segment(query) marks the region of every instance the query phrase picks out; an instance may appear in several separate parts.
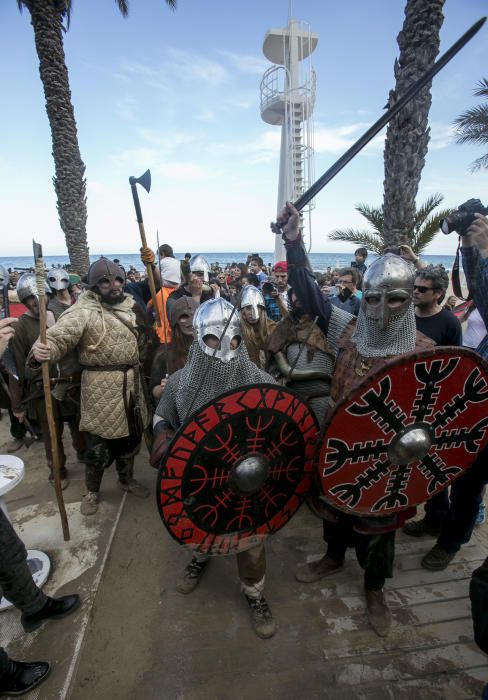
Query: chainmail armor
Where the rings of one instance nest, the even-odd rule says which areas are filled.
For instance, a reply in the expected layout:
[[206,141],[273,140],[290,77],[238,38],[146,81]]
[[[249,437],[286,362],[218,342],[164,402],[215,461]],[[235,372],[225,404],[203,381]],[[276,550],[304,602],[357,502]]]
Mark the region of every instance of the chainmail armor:
[[[171,375],[166,386],[155,413],[176,429],[185,421],[190,410],[192,414],[204,405],[226,391],[242,386],[247,386],[257,383],[277,383],[270,375],[259,369],[249,358],[246,347],[243,343],[238,355],[227,362],[223,362],[219,359],[210,357],[201,350],[198,344],[195,340],[190,348],[187,362],[184,368]],[[202,384],[202,378],[206,372],[205,379]]]
[[376,320],[366,316],[362,306],[359,312],[355,330],[352,338],[355,343],[360,354],[366,357],[384,357],[411,352],[415,349],[416,339],[416,327],[414,306],[410,304],[406,311],[396,316],[390,318],[387,326],[384,330],[380,329]]
[[336,352],[338,349],[338,343],[344,331],[351,321],[355,319],[355,317],[349,313],[337,307],[332,306],[332,310],[326,337],[328,342]]
[[331,356],[319,350],[313,351],[313,357],[309,360],[307,347],[304,347],[295,366],[295,362],[297,357],[303,345],[300,343],[293,343],[288,346],[286,353],[287,359],[291,367],[298,370],[311,370],[324,374],[323,378],[317,378],[301,381],[288,381],[286,386],[295,391],[302,400],[307,403],[315,415],[321,425],[329,404],[329,399],[331,380],[334,367],[335,361]]

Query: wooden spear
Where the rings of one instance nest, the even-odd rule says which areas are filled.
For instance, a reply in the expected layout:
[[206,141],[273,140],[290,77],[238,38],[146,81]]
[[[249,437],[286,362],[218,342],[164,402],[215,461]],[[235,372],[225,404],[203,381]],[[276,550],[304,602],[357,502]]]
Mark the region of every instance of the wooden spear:
[[[42,361],[42,372],[45,406],[50,436],[53,474],[55,491],[61,520],[64,540],[69,541],[70,535],[68,522],[61,485],[61,473],[56,424],[54,419],[49,370],[49,361]],[[41,245],[33,241],[36,280],[39,305],[40,329],[40,340],[44,345],[47,340],[47,317],[45,285],[45,271]]]

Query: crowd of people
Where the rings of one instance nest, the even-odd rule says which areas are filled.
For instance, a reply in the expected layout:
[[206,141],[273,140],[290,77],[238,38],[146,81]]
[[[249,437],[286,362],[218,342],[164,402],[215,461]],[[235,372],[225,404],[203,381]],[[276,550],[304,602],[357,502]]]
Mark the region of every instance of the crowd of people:
[[[286,259],[267,266],[259,255],[250,254],[245,262],[210,265],[203,255],[188,255],[178,261],[170,244],[160,245],[158,265],[151,249],[141,249],[141,263],[152,268],[157,294],[153,301],[148,280],[134,269],[126,272],[118,260],[100,259],[93,263],[84,279],[59,267],[46,271],[47,341],[40,342],[40,298],[32,270],[18,276],[0,267],[0,289],[13,286],[26,311],[17,321],[3,321],[4,356],[1,406],[9,410],[11,437],[9,453],[21,449],[27,430],[38,432],[44,440],[48,479],[53,480],[52,451],[42,390],[41,365],[49,361],[63,488],[70,486],[63,446],[63,426],[67,423],[78,460],[85,464],[86,492],[79,506],[84,517],[94,517],[98,511],[104,470],[115,461],[120,489],[143,499],[149,492],[134,476],[134,460],[144,439],[149,448],[151,465],[158,467],[178,428],[199,408],[228,389],[263,382],[284,385],[295,391],[323,425],[339,402],[368,377],[405,353],[464,344],[488,358],[487,299],[488,220],[479,214],[463,239],[463,260],[472,298],[468,305],[447,294],[449,280],[444,268],[427,265],[406,245],[380,256],[367,267],[367,250],[359,247],[349,267],[313,272],[302,244],[298,212],[288,203],[279,220],[285,242]],[[383,585],[393,574],[396,531],[401,528],[409,536],[436,535],[437,542],[421,561],[426,570],[444,570],[483,518],[483,490],[487,481],[484,451],[454,484],[427,502],[423,518],[413,521],[411,511],[400,512],[394,517],[369,519],[340,512],[320,493],[314,494],[315,511],[320,514],[326,551],[320,559],[297,566],[295,578],[305,584],[331,576],[343,568],[346,549],[353,545],[364,574],[364,591],[369,624],[379,636],[387,636],[392,623]],[[264,593],[266,558],[263,542],[236,555],[242,591],[249,606],[251,623],[257,635],[265,639],[275,634],[276,623]],[[476,639],[488,652],[487,563],[474,575],[472,589]],[[206,554],[194,554],[176,584],[177,591],[188,594],[199,584],[210,560]],[[0,653],[0,691],[13,685],[31,689],[33,680],[22,675],[26,670]],[[14,587],[25,558],[22,550],[10,561],[3,550],[0,583],[6,593]],[[11,598],[28,619],[45,609],[46,601],[31,589],[27,601]],[[0,539],[17,535],[0,519]],[[70,613],[77,601],[70,606],[45,617]],[[34,680],[38,683],[43,671],[37,668]],[[9,298],[0,294],[5,309]]]

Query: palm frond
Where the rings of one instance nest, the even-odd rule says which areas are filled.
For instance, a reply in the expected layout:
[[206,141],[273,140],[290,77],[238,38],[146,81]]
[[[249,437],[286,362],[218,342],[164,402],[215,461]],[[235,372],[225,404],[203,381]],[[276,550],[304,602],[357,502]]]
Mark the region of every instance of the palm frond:
[[166,4],[168,5],[170,9],[176,9],[177,5],[177,0],[166,0]]
[[477,96],[488,96],[488,78],[482,78],[479,82],[477,87],[474,91],[474,95]]
[[116,0],[117,5],[119,10],[123,17],[127,17],[129,12],[129,8],[127,0]]
[[471,164],[470,168],[471,172],[475,172],[481,170],[482,168],[484,169],[488,169],[488,153],[486,153],[478,158]]
[[453,210],[451,209],[444,209],[432,215],[424,220],[422,224],[417,230],[413,232],[411,239],[411,246],[415,253],[418,254],[422,253],[428,244],[431,243],[439,232],[442,220],[451,214]]
[[432,213],[435,208],[440,205],[444,198],[442,194],[438,193],[434,193],[425,200],[422,204],[416,211],[413,225],[414,231],[418,231],[427,219]]
[[372,207],[364,203],[360,203],[355,205],[355,209],[363,216],[364,216],[378,234],[381,236],[383,232],[384,220],[382,207]]
[[349,228],[347,229],[338,229],[334,230],[327,235],[330,240],[341,241],[352,243],[358,246],[365,246],[370,252],[381,253],[383,246],[382,238],[377,233],[357,229]]

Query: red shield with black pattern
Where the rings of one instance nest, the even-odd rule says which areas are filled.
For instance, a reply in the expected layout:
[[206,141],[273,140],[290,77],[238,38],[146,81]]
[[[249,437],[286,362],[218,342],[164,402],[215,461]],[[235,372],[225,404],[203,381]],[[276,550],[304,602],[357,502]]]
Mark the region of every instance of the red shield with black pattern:
[[345,512],[367,516],[384,516],[423,503],[447,487],[465,471],[488,442],[488,364],[475,352],[465,348],[439,347],[424,353],[408,353],[367,379],[340,403],[324,426],[314,462],[323,497],[328,503]]
[[157,492],[158,509],[168,531],[177,541],[200,553],[215,555],[236,553],[253,547],[285,525],[309,494],[312,483],[312,459],[318,431],[318,424],[310,409],[292,391],[274,384],[257,384],[224,393],[198,410],[180,427],[164,457],[158,473]]

